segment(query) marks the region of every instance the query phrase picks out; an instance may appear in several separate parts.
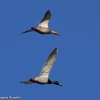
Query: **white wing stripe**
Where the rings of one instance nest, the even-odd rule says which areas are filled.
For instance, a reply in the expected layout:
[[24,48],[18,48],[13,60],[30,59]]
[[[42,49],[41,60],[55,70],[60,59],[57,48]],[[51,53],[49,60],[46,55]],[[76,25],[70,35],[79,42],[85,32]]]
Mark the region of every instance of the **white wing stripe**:
[[48,28],[48,26],[49,20],[46,20],[42,22],[39,24],[39,26]]

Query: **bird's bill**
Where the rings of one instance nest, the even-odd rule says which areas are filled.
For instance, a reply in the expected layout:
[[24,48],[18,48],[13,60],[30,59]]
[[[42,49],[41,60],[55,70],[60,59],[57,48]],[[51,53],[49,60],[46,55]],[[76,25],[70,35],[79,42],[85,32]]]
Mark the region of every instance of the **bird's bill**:
[[63,86],[63,85],[59,83],[59,86]]
[[58,32],[58,36],[62,36],[59,34]]

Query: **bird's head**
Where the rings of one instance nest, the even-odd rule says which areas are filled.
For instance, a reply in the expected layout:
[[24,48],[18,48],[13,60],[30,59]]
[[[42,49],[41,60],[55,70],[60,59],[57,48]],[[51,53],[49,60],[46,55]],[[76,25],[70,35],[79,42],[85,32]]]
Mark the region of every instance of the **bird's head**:
[[62,84],[61,84],[57,81],[53,81],[52,83],[56,85],[62,86]]

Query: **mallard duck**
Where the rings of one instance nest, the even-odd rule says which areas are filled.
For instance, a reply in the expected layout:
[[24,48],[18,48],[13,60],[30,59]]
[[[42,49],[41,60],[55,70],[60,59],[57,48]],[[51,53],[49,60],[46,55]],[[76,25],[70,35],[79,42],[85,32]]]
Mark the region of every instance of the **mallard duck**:
[[49,29],[48,24],[51,18],[51,13],[49,9],[45,14],[43,18],[40,22],[38,27],[31,27],[31,29],[24,31],[22,34],[29,32],[35,31],[41,34],[52,34],[60,36],[61,35],[57,32]]
[[31,78],[27,81],[23,81],[19,83],[28,84],[30,84],[35,83],[44,85],[45,84],[53,84],[61,86],[63,85],[61,84],[57,81],[52,81],[49,79],[49,75],[54,63],[55,62],[58,50],[56,47],[51,53],[49,56],[42,69],[39,76],[34,78]]

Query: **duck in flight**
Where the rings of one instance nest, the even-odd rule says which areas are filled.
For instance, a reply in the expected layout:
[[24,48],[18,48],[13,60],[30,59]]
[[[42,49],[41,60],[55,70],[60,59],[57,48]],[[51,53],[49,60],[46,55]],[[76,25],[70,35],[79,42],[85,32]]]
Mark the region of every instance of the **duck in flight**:
[[39,76],[34,78],[31,78],[27,81],[23,81],[19,83],[28,84],[30,84],[35,83],[43,85],[46,84],[54,84],[60,86],[62,86],[62,84],[61,84],[57,81],[51,81],[49,78],[49,74],[51,70],[56,59],[57,54],[58,50],[56,47],[51,53],[49,56],[42,69]]
[[51,13],[49,9],[45,14],[43,18],[40,22],[38,27],[31,27],[31,29],[24,31],[22,34],[29,32],[30,32],[34,31],[39,33],[42,34],[52,34],[60,36],[60,35],[57,31],[51,30],[49,29],[48,24],[51,18]]

